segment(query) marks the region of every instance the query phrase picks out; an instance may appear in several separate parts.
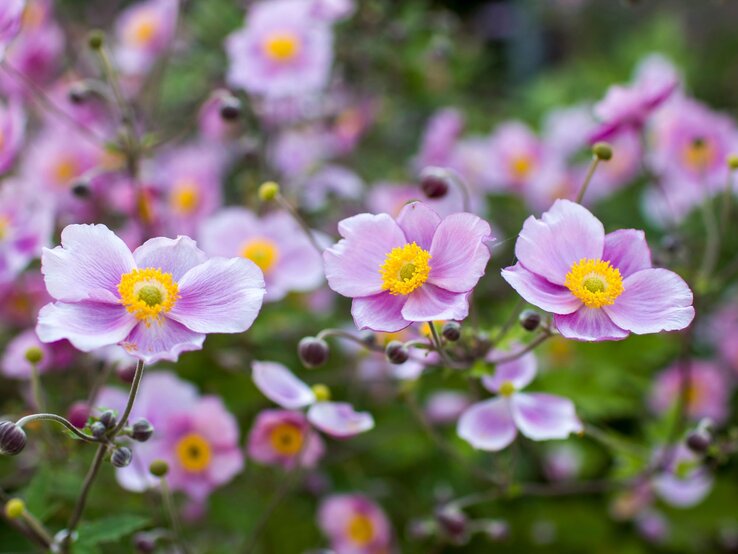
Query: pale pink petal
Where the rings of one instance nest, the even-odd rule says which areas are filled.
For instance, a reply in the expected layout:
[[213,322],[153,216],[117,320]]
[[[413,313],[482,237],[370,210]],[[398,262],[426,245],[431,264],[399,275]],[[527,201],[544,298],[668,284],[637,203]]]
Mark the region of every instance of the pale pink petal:
[[468,292],[457,293],[448,291],[434,285],[426,283],[406,297],[407,301],[401,311],[402,316],[405,320],[414,321],[453,320],[460,321],[466,318],[468,314]]
[[616,325],[636,334],[657,333],[663,331],[674,331],[686,328],[694,319],[693,295],[687,283],[677,274],[665,269],[655,268],[637,272],[623,280],[624,291],[614,304],[603,308]]
[[622,229],[606,235],[602,259],[610,262],[612,266],[618,269],[624,279],[637,271],[652,268],[651,253],[646,241],[644,231],[632,229]]
[[153,322],[148,326],[142,321],[135,326],[127,338],[119,344],[130,354],[148,364],[163,360],[176,361],[181,353],[201,349],[206,335],[191,330],[177,322],[165,317]]
[[567,338],[576,340],[587,341],[620,340],[627,337],[629,332],[614,324],[603,309],[582,307],[580,309],[570,314],[554,316],[554,323],[561,335]]
[[[482,377],[482,383],[485,388],[491,392],[498,392],[502,384],[508,382],[512,384],[516,390],[520,390],[532,382],[536,375],[537,371],[537,360],[535,354],[529,352],[511,361],[503,363],[497,364],[493,376]],[[495,363],[494,359],[510,355],[524,347],[519,345],[516,348],[506,351],[495,350],[487,359],[490,363]]]
[[384,292],[371,296],[354,298],[351,311],[356,327],[360,329],[368,329],[378,332],[395,332],[405,328],[411,323],[402,316],[402,309],[408,297],[401,295],[393,295],[388,292]]
[[373,417],[368,412],[356,412],[351,404],[340,402],[320,402],[313,405],[307,413],[307,417],[311,424],[324,433],[337,438],[348,438],[373,429],[374,425]]
[[286,367],[276,362],[254,361],[252,365],[252,379],[259,390],[268,398],[283,408],[292,409],[297,409],[305,407],[315,402],[315,396],[311,388],[296,376]]
[[490,451],[496,451],[501,450],[508,446],[515,438],[517,431],[511,415],[508,399],[500,397],[475,404],[466,410],[460,417],[457,428],[457,434],[472,445],[475,449]]
[[540,393],[516,393],[510,399],[511,413],[517,427],[523,435],[533,440],[565,439],[572,433],[580,433],[583,429],[582,425],[576,415],[574,404],[568,399],[562,397]]
[[139,268],[152,268],[159,269],[166,273],[172,274],[174,280],[178,281],[189,270],[207,260],[205,253],[198,248],[195,242],[190,237],[180,236],[175,239],[160,237],[150,239],[134,251],[133,256]]
[[577,310],[583,304],[565,287],[553,284],[541,277],[529,271],[519,263],[504,269],[501,273],[503,278],[528,302],[548,312],[556,314],[568,314]]
[[404,206],[397,219],[397,222],[404,233],[408,243],[414,242],[421,248],[425,250],[430,250],[436,229],[441,221],[441,217],[434,211],[421,202],[413,202]]

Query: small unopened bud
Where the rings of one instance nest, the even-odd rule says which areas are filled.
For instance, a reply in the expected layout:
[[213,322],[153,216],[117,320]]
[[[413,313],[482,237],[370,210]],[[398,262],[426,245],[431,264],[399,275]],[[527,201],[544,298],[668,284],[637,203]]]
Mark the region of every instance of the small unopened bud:
[[433,520],[425,519],[416,519],[411,521],[408,528],[408,532],[411,538],[418,540],[424,540],[433,537],[436,531],[437,526]]
[[712,435],[706,430],[697,429],[687,435],[686,442],[689,449],[696,453],[706,453],[712,442]]
[[91,49],[96,50],[101,49],[104,43],[104,33],[99,30],[92,30],[88,36],[88,44]]
[[0,424],[0,454],[14,456],[20,453],[26,446],[27,438],[25,433],[22,428],[18,427],[15,423],[8,421],[2,421]]
[[88,421],[90,413],[90,406],[85,402],[76,402],[68,409],[67,418],[76,428],[81,429],[85,427]]
[[130,384],[132,383],[135,376],[135,365],[127,365],[116,368],[116,375],[123,383]]
[[105,410],[99,418],[99,422],[103,424],[106,429],[111,429],[116,425],[117,421],[115,414],[112,410]]
[[151,533],[141,532],[134,535],[133,540],[133,544],[136,551],[142,554],[149,554],[155,552],[156,548],[156,536]]
[[6,516],[10,519],[17,519],[23,516],[25,512],[26,508],[24,501],[18,498],[14,498],[6,502],[4,509]]
[[461,328],[460,324],[454,321],[449,321],[444,324],[441,332],[443,337],[447,340],[451,342],[455,342],[459,340],[461,336]]
[[28,362],[33,365],[36,365],[42,361],[44,356],[43,351],[38,347],[32,346],[27,349],[25,353],[25,357]]
[[131,463],[133,455],[131,449],[125,446],[121,446],[114,450],[111,456],[111,464],[117,468],[122,468],[127,467]]
[[169,470],[168,464],[163,460],[156,460],[151,463],[149,467],[149,471],[153,476],[158,477],[162,477],[166,476]]
[[508,522],[501,520],[488,520],[483,523],[480,529],[491,541],[503,541],[509,537],[510,528]]
[[71,85],[68,91],[67,95],[70,102],[77,105],[82,104],[90,98],[91,92],[90,88],[83,82],[76,82]]
[[85,181],[78,181],[72,185],[71,190],[74,195],[79,198],[86,198],[90,196],[91,192],[90,184]]
[[738,170],[738,154],[732,154],[727,157],[727,161],[728,167],[732,170]]
[[259,199],[263,202],[268,202],[274,200],[280,192],[280,188],[278,184],[272,181],[269,181],[262,184],[259,188],[258,193]]
[[377,343],[377,338],[375,333],[369,330],[360,332],[360,338],[363,344],[369,347],[374,347]]
[[107,428],[101,421],[96,421],[90,425],[90,431],[93,436],[98,439],[102,438],[106,434]]
[[331,396],[331,391],[326,385],[322,384],[316,384],[311,387],[314,394],[316,398],[316,401],[320,402],[324,402],[330,400]]
[[148,420],[144,419],[139,419],[132,425],[131,432],[131,437],[135,440],[139,442],[145,442],[150,439],[154,432],[154,428]]
[[385,350],[386,356],[390,363],[399,365],[405,363],[409,358],[409,351],[405,344],[399,341],[393,340],[388,343]]
[[605,142],[599,142],[595,143],[592,149],[593,154],[597,159],[605,161],[609,161],[612,157],[613,153],[611,145]]
[[427,167],[421,172],[420,179],[420,185],[421,189],[427,198],[434,199],[443,198],[448,193],[449,187],[449,175],[447,171],[441,168],[435,167]]
[[462,511],[456,508],[446,506],[437,510],[435,514],[439,528],[446,537],[456,544],[462,544],[468,540],[469,534],[469,529],[467,517]]
[[222,99],[219,113],[222,119],[231,122],[236,120],[242,115],[242,105],[240,100],[233,95],[229,95]]
[[541,314],[534,310],[524,310],[519,317],[519,321],[521,325],[524,329],[528,331],[532,331],[536,330],[539,326],[541,321]]
[[316,368],[321,366],[327,361],[329,354],[329,347],[325,340],[314,337],[303,337],[298,344],[298,354],[304,366],[308,368]]

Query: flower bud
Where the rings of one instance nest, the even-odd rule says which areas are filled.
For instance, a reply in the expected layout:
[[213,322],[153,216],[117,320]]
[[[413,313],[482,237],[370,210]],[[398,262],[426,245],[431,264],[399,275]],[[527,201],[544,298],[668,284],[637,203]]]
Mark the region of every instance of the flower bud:
[[104,43],[104,33],[99,30],[94,30],[89,33],[88,38],[88,44],[91,49],[97,50],[101,49]]
[[130,384],[132,383],[135,375],[135,365],[127,365],[116,368],[116,375],[123,383]]
[[27,440],[25,432],[13,422],[9,421],[2,421],[0,424],[0,454],[14,456],[20,453],[25,448]]
[[106,429],[111,429],[116,426],[117,420],[115,413],[111,410],[105,410],[99,418],[99,422],[103,424]]
[[363,344],[370,348],[377,344],[377,338],[375,333],[367,330],[360,333],[360,338]]
[[539,326],[541,321],[541,315],[537,311],[528,309],[521,312],[519,317],[519,321],[521,325],[524,329],[528,331],[532,331],[536,330]]
[[503,520],[487,520],[482,525],[480,529],[490,540],[497,542],[506,540],[509,536],[510,531],[509,524]]
[[732,154],[727,157],[727,159],[728,167],[732,170],[737,170],[738,168],[738,154]]
[[461,510],[450,506],[446,506],[438,509],[435,514],[436,520],[439,528],[443,534],[455,544],[463,544],[469,539],[469,529],[467,517]]
[[9,519],[17,519],[23,516],[25,512],[26,508],[25,504],[23,500],[18,498],[13,498],[6,503],[4,508],[5,514]]
[[125,446],[121,446],[114,450],[111,456],[111,463],[117,468],[122,468],[127,467],[131,463],[133,454],[131,449]]
[[259,188],[258,193],[259,199],[263,202],[268,202],[274,200],[280,192],[280,188],[278,184],[272,181],[269,181],[262,184]]
[[90,406],[85,402],[76,402],[68,409],[67,418],[76,428],[81,429],[85,427],[88,421],[90,413]]
[[612,157],[613,153],[611,145],[605,142],[599,142],[595,143],[592,149],[593,154],[597,159],[605,161],[609,161]]
[[86,198],[90,196],[91,191],[89,182],[83,181],[77,181],[72,185],[71,190],[74,195],[79,198]]
[[229,122],[237,120],[242,115],[242,105],[239,99],[232,95],[228,95],[222,99],[219,113],[222,119]]
[[441,333],[443,337],[447,340],[451,342],[455,342],[459,340],[461,336],[460,325],[458,322],[453,321],[449,321],[443,325]]
[[698,429],[688,434],[686,440],[686,444],[690,450],[698,454],[705,453],[712,443],[712,437],[710,433],[704,430],[700,430]]
[[156,460],[151,463],[149,467],[149,471],[153,476],[158,477],[163,477],[167,475],[169,468],[167,462],[163,460]]
[[150,439],[154,432],[154,428],[148,420],[142,418],[138,420],[132,425],[131,432],[131,437],[135,440],[139,442],[145,442]]
[[71,103],[78,105],[82,104],[88,100],[91,95],[91,91],[87,84],[81,81],[72,84],[69,89],[67,95],[68,98]]
[[102,438],[105,434],[107,430],[106,426],[100,421],[96,421],[90,425],[90,431],[93,436],[98,439]]
[[39,347],[33,346],[27,349],[25,353],[25,357],[28,362],[33,365],[36,365],[42,361],[44,355],[42,350]]
[[449,175],[447,171],[438,167],[427,167],[421,172],[420,179],[420,185],[421,189],[427,198],[432,199],[436,199],[443,198],[448,193],[449,187]]
[[399,341],[393,340],[388,343],[385,350],[386,356],[390,363],[399,365],[405,363],[409,358],[409,351],[405,344]]
[[156,536],[151,533],[141,532],[134,535],[133,540],[133,544],[136,551],[142,554],[149,554],[155,552],[156,548]]
[[329,354],[329,346],[324,340],[313,337],[303,337],[298,344],[298,354],[304,366],[308,368],[316,368],[321,366],[327,361]]
[[316,398],[316,401],[320,402],[324,402],[330,400],[331,396],[330,389],[326,385],[322,384],[316,384],[311,387],[314,394]]
[[412,539],[419,540],[425,540],[434,536],[437,527],[434,521],[427,519],[416,519],[411,521],[408,527],[408,533]]

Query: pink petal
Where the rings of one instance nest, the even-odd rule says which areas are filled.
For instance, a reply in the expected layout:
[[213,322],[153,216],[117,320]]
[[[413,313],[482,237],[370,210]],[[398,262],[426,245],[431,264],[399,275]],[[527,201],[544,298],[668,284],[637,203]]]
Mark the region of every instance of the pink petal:
[[431,258],[430,263],[431,267],[428,282],[453,292],[466,292],[472,289],[483,275],[490,256],[490,251],[486,244],[492,238],[489,224],[475,215],[464,213],[458,213],[446,217],[438,226],[430,250]]
[[252,379],[259,390],[268,398],[283,408],[292,409],[297,409],[305,407],[315,402],[315,396],[311,388],[284,366],[276,362],[254,361],[252,365]]
[[604,310],[596,308],[588,308],[583,306],[571,314],[554,316],[554,322],[561,335],[567,338],[576,340],[587,341],[620,340],[627,337],[629,333],[613,323]]
[[52,249],[44,249],[42,257],[42,267],[47,289],[53,298],[66,302],[74,302],[88,299],[100,302],[119,303],[117,288],[122,275],[132,270],[136,266],[132,254],[123,241],[104,225],[69,225],[61,233],[61,245]]
[[69,340],[77,349],[87,352],[105,346],[113,345],[125,339],[137,323],[136,319],[126,311],[123,306],[98,302],[84,302],[72,303],[59,302],[52,304],[48,304],[42,308],[39,314],[36,330],[39,339],[43,342],[53,342],[63,339]]
[[308,410],[307,417],[311,424],[321,431],[336,438],[348,438],[370,430],[374,427],[373,417],[368,412],[356,412],[351,404],[340,402],[320,402],[315,404]]
[[407,300],[401,311],[402,317],[407,321],[464,320],[468,314],[468,292],[458,293],[448,291],[434,285],[426,283],[406,297]]
[[[529,352],[512,361],[496,365],[494,374],[492,376],[482,377],[482,385],[491,392],[498,392],[502,384],[506,382],[512,383],[517,391],[531,383],[537,374],[537,360],[535,354]],[[500,358],[524,347],[518,345],[517,349],[512,349],[511,352],[495,350],[492,355],[487,358],[490,363],[494,363],[495,357]]]
[[164,316],[160,321],[152,321],[148,327],[142,321],[135,326],[128,337],[121,343],[122,347],[131,355],[149,364],[162,360],[176,361],[181,353],[201,349],[206,335],[191,330],[177,322]]
[[533,440],[565,439],[572,433],[580,433],[583,429],[582,424],[577,417],[573,403],[568,399],[562,397],[540,393],[515,393],[510,400],[511,413],[517,427],[523,435]]
[[527,219],[516,243],[515,253],[521,264],[530,271],[557,285],[563,285],[567,274],[573,264],[584,258],[601,259],[604,245],[604,228],[601,222],[584,207],[568,200],[556,200],[551,209],[543,214],[541,219],[537,219],[532,216]]
[[553,284],[536,274],[529,271],[519,263],[504,269],[501,273],[503,278],[528,302],[548,312],[556,314],[569,314],[577,310],[583,304],[567,288]]
[[466,410],[459,419],[457,430],[457,434],[472,445],[476,449],[488,451],[496,451],[504,449],[515,439],[517,432],[510,410],[508,399],[500,397],[475,404]]
[[175,281],[179,281],[186,272],[207,260],[205,253],[198,248],[195,242],[190,237],[180,236],[175,239],[160,237],[150,239],[134,251],[133,256],[139,268],[153,268],[160,269],[166,273],[171,273]]
[[686,282],[675,273],[665,269],[656,268],[643,270],[629,276],[623,281],[624,292],[616,299],[614,304],[603,308],[616,325],[636,334],[657,333],[663,331],[674,331],[686,328],[694,319],[693,296]]
[[258,267],[249,260],[241,258],[213,258],[186,272],[179,282],[179,298],[172,309],[167,315],[194,331],[202,333],[239,333],[249,329],[260,310],[265,292],[263,275]]
[[366,297],[354,298],[351,311],[356,327],[360,329],[368,329],[378,332],[395,332],[403,329],[411,323],[402,316],[402,309],[408,297],[401,295],[393,295],[386,291],[379,294]]
[[404,233],[408,243],[414,242],[421,248],[425,250],[429,250],[434,237],[434,234],[441,220],[440,216],[434,211],[421,202],[412,202],[403,207],[397,219],[398,224]]
[[606,235],[602,259],[610,262],[612,266],[618,269],[624,279],[637,271],[652,268],[651,253],[645,239],[645,232],[633,229],[622,229]]
[[340,221],[338,229],[343,239],[323,252],[325,271],[330,288],[342,295],[352,297],[371,296],[381,292],[383,283],[379,267],[384,263],[387,255],[393,248],[402,246],[407,243],[404,233],[395,221],[387,214],[372,215],[368,214],[360,214]]

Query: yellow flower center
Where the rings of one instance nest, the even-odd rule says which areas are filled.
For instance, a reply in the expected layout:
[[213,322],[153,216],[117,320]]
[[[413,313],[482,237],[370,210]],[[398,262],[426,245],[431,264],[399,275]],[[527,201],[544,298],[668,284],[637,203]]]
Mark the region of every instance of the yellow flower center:
[[264,238],[256,238],[247,242],[242,249],[241,256],[254,262],[266,274],[276,263],[279,257],[279,251],[274,241]]
[[270,435],[270,442],[273,448],[280,454],[284,456],[293,456],[300,452],[304,439],[302,431],[296,425],[289,423],[281,423],[272,429]]
[[7,236],[9,227],[10,227],[10,223],[9,219],[5,216],[0,215],[0,240],[2,240]]
[[77,164],[73,159],[67,158],[61,158],[55,165],[52,170],[52,175],[57,185],[65,185],[79,174],[79,169]]
[[431,257],[430,253],[413,242],[393,249],[388,253],[384,262],[379,269],[383,282],[383,290],[389,290],[392,295],[407,295],[424,284],[428,278],[431,268],[429,261]]
[[154,13],[145,12],[140,14],[132,21],[126,34],[128,41],[143,46],[149,45],[155,37],[159,27],[157,18]]
[[198,188],[196,184],[188,181],[183,181],[175,185],[174,189],[170,195],[170,204],[174,211],[182,215],[187,215],[192,213],[197,208],[200,196]]
[[583,258],[571,266],[569,273],[565,276],[565,286],[589,308],[599,308],[613,304],[623,291],[623,282],[622,277],[618,269],[611,266],[610,262],[599,260]]
[[526,178],[532,171],[534,164],[533,160],[529,156],[521,155],[513,158],[510,163],[510,168],[514,176],[520,179]]
[[504,381],[499,388],[499,394],[506,397],[511,396],[515,392],[515,388],[514,384],[510,381]]
[[176,455],[182,466],[187,472],[198,473],[204,471],[210,464],[212,456],[212,450],[210,445],[204,437],[196,433],[191,433],[180,439],[176,445]]
[[153,319],[158,320],[162,312],[166,313],[174,306],[178,297],[178,286],[170,273],[164,273],[159,269],[148,268],[144,269],[136,269],[123,275],[117,289],[121,297],[121,303],[126,306],[127,311],[132,314],[138,319],[145,322],[148,327]]
[[361,514],[355,514],[349,521],[346,528],[346,533],[350,539],[352,541],[359,546],[364,546],[370,543],[374,536],[374,526],[372,521],[368,516]]
[[708,167],[715,161],[716,155],[715,149],[711,142],[701,138],[697,138],[690,143],[684,150],[683,155],[684,163],[689,167],[697,171],[705,170]]
[[263,47],[264,52],[272,61],[284,63],[291,61],[298,55],[301,48],[300,39],[294,33],[285,31],[272,33],[264,42]]

